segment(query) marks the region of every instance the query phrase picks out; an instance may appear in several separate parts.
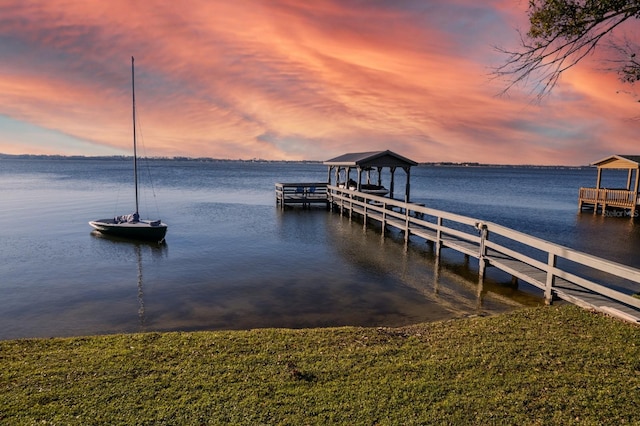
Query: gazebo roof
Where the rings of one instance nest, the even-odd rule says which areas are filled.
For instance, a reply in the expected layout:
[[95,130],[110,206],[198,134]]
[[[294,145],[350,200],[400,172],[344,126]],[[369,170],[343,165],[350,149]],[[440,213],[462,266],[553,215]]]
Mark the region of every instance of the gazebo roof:
[[325,165],[334,166],[347,166],[363,168],[376,167],[409,167],[417,165],[418,163],[414,161],[388,150],[384,151],[367,152],[353,153],[348,153],[323,162]]
[[598,168],[619,169],[635,169],[640,167],[640,155],[612,155],[590,164],[593,166],[597,166]]

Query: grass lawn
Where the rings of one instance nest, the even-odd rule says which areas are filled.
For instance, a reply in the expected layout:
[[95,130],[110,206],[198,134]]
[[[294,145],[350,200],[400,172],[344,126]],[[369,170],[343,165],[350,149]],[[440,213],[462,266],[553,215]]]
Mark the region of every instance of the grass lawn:
[[567,305],[529,308],[506,314],[416,325],[397,329],[355,327],[295,330],[269,329],[242,331],[159,333],[66,338],[0,341],[0,424],[251,424],[333,424],[356,425],[442,424],[541,424],[572,424],[599,425],[640,424],[640,327]]

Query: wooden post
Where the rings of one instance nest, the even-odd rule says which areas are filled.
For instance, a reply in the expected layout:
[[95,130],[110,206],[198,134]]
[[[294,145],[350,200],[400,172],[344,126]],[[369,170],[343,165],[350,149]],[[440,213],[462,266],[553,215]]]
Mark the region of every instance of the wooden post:
[[404,211],[405,215],[405,246],[407,245],[409,241],[410,231],[409,210],[409,206],[405,205]]
[[633,206],[631,210],[631,216],[632,220],[635,216],[637,211],[638,196],[638,192],[640,188],[639,186],[640,180],[639,182],[640,165],[635,171],[635,183],[633,195]]
[[435,259],[434,270],[434,276],[433,280],[434,284],[434,294],[438,294],[439,293],[440,281],[440,258],[438,255]]
[[367,207],[368,203],[365,202],[363,206],[363,229],[366,230],[367,228]]
[[553,270],[556,265],[556,255],[550,252],[549,251],[548,256],[547,271],[545,287],[545,304],[550,305],[552,304],[552,299],[553,295],[552,291],[555,280],[555,276]]
[[[598,166],[597,177],[594,205],[594,213],[592,214],[596,215],[597,213],[598,206],[598,202],[600,190],[601,179],[602,169]],[[603,207],[603,214],[604,212],[604,205]]]
[[436,258],[440,257],[442,245],[441,240],[442,217],[438,216],[437,218],[436,239]]
[[479,276],[478,281],[476,296],[477,297],[476,302],[476,307],[478,310],[482,308],[483,304],[483,289],[484,283],[483,276]]
[[391,178],[390,183],[390,191],[389,196],[392,200],[394,197],[394,176],[396,168],[397,167],[390,167]]
[[485,272],[486,266],[486,248],[485,243],[489,236],[489,232],[487,228],[487,224],[479,223],[476,225],[480,231],[479,259],[479,279],[483,280]]
[[405,203],[409,203],[410,201],[410,167],[405,167],[403,168],[405,171],[407,176],[406,179],[405,199]]

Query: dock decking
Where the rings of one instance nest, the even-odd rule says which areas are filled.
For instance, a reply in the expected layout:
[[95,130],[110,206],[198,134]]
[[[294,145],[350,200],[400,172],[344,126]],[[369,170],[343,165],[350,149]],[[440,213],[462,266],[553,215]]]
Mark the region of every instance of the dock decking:
[[276,204],[283,208],[287,206],[298,205],[307,208],[314,204],[320,204],[329,207],[329,200],[327,192],[327,183],[318,183],[309,182],[305,183],[276,183]]
[[[418,236],[433,245],[438,259],[443,248],[451,249],[478,260],[479,279],[481,283],[487,267],[495,267],[509,274],[515,279],[524,281],[543,291],[546,303],[551,304],[554,298],[559,298],[588,309],[593,309],[635,323],[640,323],[640,300],[631,294],[640,292],[640,270],[584,253],[486,221],[428,208],[421,204],[409,203],[325,184],[322,191],[327,203],[342,214],[361,217],[366,228],[369,219],[380,223],[384,232],[389,226],[403,231],[406,243],[411,236]],[[277,199],[282,205],[292,203],[304,203],[304,188],[301,194],[297,188],[308,184],[276,184]],[[626,283],[622,290],[615,289],[610,284],[617,281]],[[296,188],[294,192],[286,188]]]

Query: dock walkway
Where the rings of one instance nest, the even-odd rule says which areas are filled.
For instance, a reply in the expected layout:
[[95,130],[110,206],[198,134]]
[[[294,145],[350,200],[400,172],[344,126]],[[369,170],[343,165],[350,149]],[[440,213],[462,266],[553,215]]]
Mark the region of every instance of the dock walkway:
[[361,216],[365,228],[370,220],[381,223],[383,233],[389,226],[403,232],[407,243],[411,236],[417,236],[434,245],[438,258],[443,248],[453,249],[467,256],[478,259],[479,279],[483,279],[487,267],[495,267],[511,275],[512,279],[527,282],[543,291],[546,303],[551,304],[555,297],[586,308],[593,309],[635,323],[640,323],[640,299],[632,296],[640,291],[640,270],[584,253],[490,222],[428,208],[421,204],[405,203],[401,201],[329,185],[326,188],[326,196],[332,207],[344,214]]

